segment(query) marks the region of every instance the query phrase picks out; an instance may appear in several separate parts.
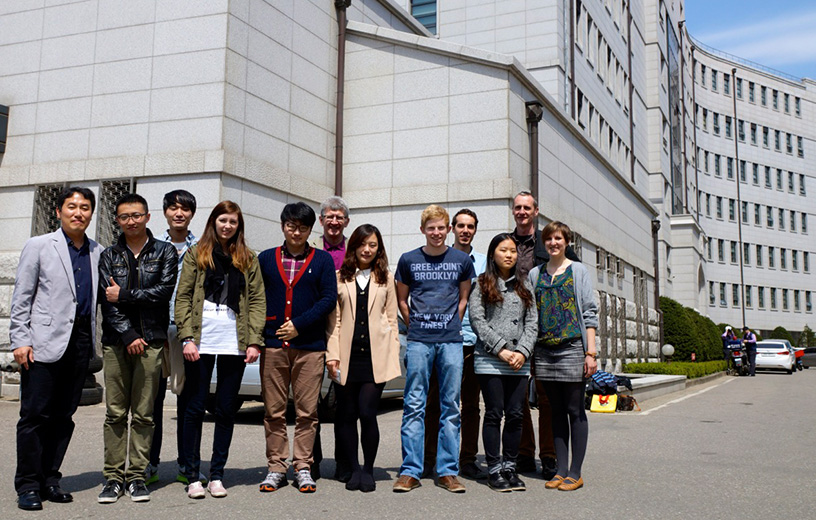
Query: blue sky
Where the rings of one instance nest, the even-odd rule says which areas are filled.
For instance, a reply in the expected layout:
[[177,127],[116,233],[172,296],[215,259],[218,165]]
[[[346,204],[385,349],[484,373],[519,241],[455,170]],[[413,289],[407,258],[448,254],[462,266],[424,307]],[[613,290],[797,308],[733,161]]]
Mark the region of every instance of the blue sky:
[[685,14],[689,33],[704,44],[795,76],[816,79],[816,0],[685,0]]

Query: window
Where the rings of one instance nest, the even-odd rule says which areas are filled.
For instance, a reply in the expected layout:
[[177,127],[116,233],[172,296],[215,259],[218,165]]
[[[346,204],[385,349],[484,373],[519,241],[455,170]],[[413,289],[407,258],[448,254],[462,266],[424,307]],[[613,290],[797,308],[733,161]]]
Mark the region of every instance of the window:
[[801,101],[799,97],[796,97],[794,101],[795,111],[795,115],[798,117],[802,116],[801,115]]
[[719,135],[720,134],[719,115],[718,113],[714,112],[713,115],[713,131],[715,135]]
[[763,127],[763,146],[766,148],[770,147],[769,146],[769,128],[767,127]]
[[718,72],[712,68],[711,73],[711,85],[712,91],[717,91],[718,87]]
[[[715,176],[719,177],[721,176],[720,159],[720,155],[718,154],[714,154],[714,168]],[[708,156],[708,152],[706,152],[706,160]],[[707,159],[706,161],[706,168],[707,166]]]
[[758,307],[762,310],[765,306],[765,288],[759,285],[758,290]]
[[718,239],[718,261],[720,262],[724,262],[724,250],[725,248],[723,239]]
[[723,75],[723,84],[724,94],[726,95],[730,95],[730,75],[729,75],[725,73]]
[[735,284],[732,284],[732,304],[735,308],[739,306],[739,285]]
[[745,141],[744,121],[742,120],[738,120],[738,137],[741,143]]
[[754,103],[755,101],[755,85],[753,82],[749,82],[749,102]]
[[736,92],[738,100],[743,98],[742,87],[742,79],[737,77],[736,82]]
[[803,233],[807,233],[807,214],[803,212],[801,214],[801,232]]
[[727,163],[727,177],[728,179],[732,179],[734,178],[733,165],[733,160],[730,156],[726,161]]
[[752,286],[750,285],[746,285],[745,288],[745,306],[748,307],[752,307]]
[[781,247],[780,252],[780,268],[783,269],[787,269],[787,249]]
[[411,13],[427,30],[433,34],[436,34],[437,30],[437,0],[411,0]]
[[746,161],[742,160],[740,162],[740,178],[741,182],[746,182]]
[[785,228],[784,209],[779,207],[778,211],[778,215],[779,227],[780,230],[784,230]]
[[709,282],[709,303],[711,306],[715,305],[716,299],[714,284],[714,282]]
[[795,177],[793,172],[788,172],[788,190],[790,193],[794,193],[795,189]]
[[771,169],[769,166],[765,166],[765,187],[770,189],[771,187],[772,189],[771,174]]
[[743,261],[745,265],[750,265],[750,244],[744,242],[743,247]]
[[726,284],[721,282],[720,284],[719,282],[720,303],[721,306],[725,306],[727,305],[726,296]]
[[[119,227],[116,223],[114,218],[115,208],[115,203],[122,195],[136,191],[136,182],[132,180],[113,180],[101,182],[96,214],[100,217],[97,221],[97,241],[104,246],[113,244],[116,240],[119,234]],[[109,216],[109,218],[104,218],[104,216]]]
[[754,204],[754,224],[758,226],[761,225],[761,205],[758,204]]
[[732,119],[730,116],[726,116],[725,119],[725,137],[727,138],[731,138],[732,133],[731,129],[732,125]]
[[767,105],[767,89],[765,86],[761,86],[760,91],[760,99],[762,107]]
[[769,245],[768,250],[768,267],[771,268],[775,268],[775,247]]
[[741,218],[743,223],[748,224],[748,202],[742,200],[741,205]]
[[799,194],[802,195],[806,195],[805,180],[805,175],[803,174],[799,174]]
[[757,163],[753,163],[752,170],[752,181],[754,185],[758,186],[759,184],[759,166]]
[[785,93],[784,96],[784,112],[786,113],[790,113],[790,98],[789,94]]
[[737,246],[737,242],[731,240],[730,245],[730,257],[731,263],[737,264],[737,252],[738,254]]
[[757,145],[757,126],[755,123],[751,123],[750,129],[751,133],[751,144],[753,145]]
[[736,217],[735,202],[737,202],[733,199],[729,199],[728,203],[729,207],[729,220],[731,221],[735,221]]
[[778,130],[774,130],[775,146],[775,150],[780,152],[781,148],[781,132]]
[[[706,83],[706,66],[703,64],[701,64],[700,67],[701,80],[701,84],[705,87]],[[661,9],[661,25],[663,25],[663,14]]]
[[807,312],[811,312],[812,310],[811,291],[805,291],[805,307]]
[[761,267],[763,266],[763,262],[762,247],[761,245],[757,245],[756,248],[756,265],[757,267]]
[[778,91],[774,89],[772,93],[772,102],[773,108],[774,110],[778,110]]
[[781,169],[777,169],[776,172],[776,189],[781,191],[783,188],[783,173]]
[[775,288],[771,288],[770,291],[770,308],[774,311],[777,307],[777,289]]
[[707,257],[708,261],[712,261],[712,251],[711,242],[712,240],[709,236],[706,241]]
[[708,127],[707,123],[708,119],[708,110],[704,108],[702,111],[702,126],[703,130],[707,132],[708,131]]
[[705,150],[704,155],[704,171],[705,173],[709,173],[709,152]]
[[32,235],[34,236],[52,232],[60,228],[60,221],[57,217],[54,209],[57,204],[57,200],[59,196],[66,187],[61,183],[37,186],[34,199],[34,207],[32,229]]
[[796,250],[791,250],[791,267],[793,271],[798,271],[799,267],[798,256],[798,251]]
[[804,158],[803,137],[799,136],[797,136],[797,156],[800,158]]
[[722,197],[718,196],[716,198],[716,218],[721,219],[723,218]]
[[794,311],[798,312],[801,310],[800,305],[800,290],[794,290],[793,295],[793,303]]
[[797,231],[796,230],[796,212],[792,210],[789,213],[790,230],[793,232]]
[[788,301],[789,290],[787,289],[782,289],[782,306],[783,310],[789,310]]
[[789,154],[793,154],[792,136],[790,133],[786,133],[786,152]]
[[805,251],[804,250],[802,254],[803,258],[803,270],[805,273],[809,273],[810,269],[809,268],[809,252]]
[[706,216],[709,217],[711,216],[711,195],[706,193],[705,198],[705,208]]

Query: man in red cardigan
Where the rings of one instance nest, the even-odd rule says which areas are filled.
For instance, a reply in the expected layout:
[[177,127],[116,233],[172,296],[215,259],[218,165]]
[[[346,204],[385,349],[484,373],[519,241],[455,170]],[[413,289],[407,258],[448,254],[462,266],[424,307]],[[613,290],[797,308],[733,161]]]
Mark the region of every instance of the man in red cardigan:
[[313,449],[316,425],[318,421],[317,406],[324,369],[327,317],[334,309],[337,301],[337,286],[334,264],[330,255],[309,245],[308,238],[316,219],[315,212],[303,202],[286,204],[281,214],[282,228],[285,240],[282,246],[264,251],[258,257],[265,285],[267,312],[260,371],[265,412],[264,420],[268,474],[260,486],[261,492],[271,492],[287,485],[286,472],[288,468],[289,447],[285,415],[290,386],[292,391],[296,416],[292,463],[295,470],[295,485],[301,492],[310,493],[317,489],[310,470],[313,460]]

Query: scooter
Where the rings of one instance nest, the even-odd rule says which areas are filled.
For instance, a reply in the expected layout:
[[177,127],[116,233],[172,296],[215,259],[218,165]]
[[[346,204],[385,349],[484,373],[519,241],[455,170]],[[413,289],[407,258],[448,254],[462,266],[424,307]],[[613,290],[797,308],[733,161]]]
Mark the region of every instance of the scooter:
[[747,352],[742,345],[741,342],[732,342],[729,346],[731,357],[732,368],[729,369],[731,374],[738,376],[747,376],[749,373],[749,364]]

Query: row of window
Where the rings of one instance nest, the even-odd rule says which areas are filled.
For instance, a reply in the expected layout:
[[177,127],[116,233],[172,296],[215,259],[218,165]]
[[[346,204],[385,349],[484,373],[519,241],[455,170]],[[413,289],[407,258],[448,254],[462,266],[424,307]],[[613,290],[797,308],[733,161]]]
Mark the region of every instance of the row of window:
[[624,67],[621,63],[604,37],[601,31],[593,21],[592,17],[584,8],[583,3],[579,0],[576,5],[576,46],[584,55],[589,65],[595,69],[599,78],[621,108],[627,114],[629,109],[629,79]]
[[[804,311],[813,313],[812,292],[795,289],[781,288],[756,286],[756,301],[758,309],[765,309],[768,302],[770,310],[778,310],[779,297],[781,294],[781,310],[786,311],[802,312],[802,293],[804,293]],[[719,306],[728,307],[727,294],[727,285],[731,285],[731,306],[736,308],[740,307],[740,284],[729,284],[722,282],[709,282],[709,305],[714,306],[717,302],[717,298],[719,294]],[[745,285],[745,307],[752,308],[754,303],[754,287],[750,285]],[[766,294],[770,297],[766,301]]]
[[[760,268],[766,265],[765,251],[767,250],[767,268],[777,268],[777,247],[773,246],[754,245],[749,243],[743,243],[743,263],[747,266],[752,266],[752,250],[755,250],[755,265]],[[800,266],[799,259],[801,254],[801,261],[802,273],[810,274],[810,253],[806,251],[790,250],[786,248],[779,248],[779,268],[786,271],[789,266],[792,271],[799,272]],[[732,240],[716,239],[717,247],[717,260],[724,264],[726,255],[726,245],[728,245],[729,256],[731,264],[738,264],[738,242]],[[712,243],[715,239],[709,237],[706,242],[707,255],[708,261],[713,261]]]
[[578,125],[587,132],[590,139],[597,144],[600,148],[621,171],[625,171],[630,159],[630,149],[595,107],[584,95],[580,89],[576,89],[576,112]]
[[[712,122],[711,130],[715,136],[719,136],[724,129],[725,138],[731,139],[733,137],[732,126],[733,117],[726,115],[722,115],[695,104],[697,127],[709,133],[709,118]],[[760,127],[757,123],[747,123],[739,118],[737,123],[738,139],[742,142],[746,142],[746,135],[745,130],[746,126],[750,126],[750,141],[752,145],[758,145],[758,134]],[[773,130],[774,140],[774,151],[782,152],[782,131],[770,128],[766,126],[761,126],[763,148],[770,149],[770,134]],[[798,136],[785,132],[785,150],[787,154],[793,154],[793,141],[795,136],[798,157],[804,158],[804,140],[802,136]],[[720,124],[722,119],[724,123],[724,128]]]
[[[722,166],[724,162],[727,179],[733,180],[735,175],[733,158],[713,153],[698,147],[698,152],[703,172],[710,175],[712,171],[716,177],[722,177]],[[764,188],[773,189],[773,169],[769,166],[763,166],[757,163],[750,163],[741,159],[739,166],[740,182],[747,183],[748,170],[751,170],[752,185],[760,186],[760,172],[764,167]],[[806,178],[804,174],[798,174],[788,170],[787,175],[787,191],[795,194],[797,189],[796,182],[798,177],[798,194],[806,197]],[[776,190],[785,191],[785,171],[776,167],[775,171],[776,181]],[[713,160],[713,169],[711,166]]]
[[[791,105],[793,105],[793,113],[800,118],[802,114],[802,104],[800,98],[786,93],[781,93],[776,89],[771,89],[762,85],[757,86],[754,81],[747,81],[747,92],[748,102],[756,104],[758,91],[759,95],[760,106],[766,107],[770,106],[775,110],[780,110],[780,97],[782,101],[782,108],[785,114],[791,114]],[[710,79],[710,89],[714,92],[719,92],[719,78],[722,77],[722,87],[723,95],[731,96],[731,75],[727,72],[720,72],[713,68],[707,69],[706,65],[699,63],[699,76],[694,79],[704,88],[708,88]],[[736,78],[736,91],[737,99],[744,99],[743,78]]]
[[[799,223],[798,230],[803,234],[808,234],[808,214],[765,205],[765,226],[773,229],[776,225],[780,231],[786,231],[786,225],[790,232],[797,232],[797,222]],[[724,216],[724,197],[704,193],[704,200],[705,216],[712,219],[712,196],[714,200],[714,218],[722,220]],[[743,224],[750,224],[749,206],[753,205],[753,225],[762,227],[762,204],[745,201],[741,201],[741,219]],[[736,223],[736,200],[728,197],[728,219]]]

